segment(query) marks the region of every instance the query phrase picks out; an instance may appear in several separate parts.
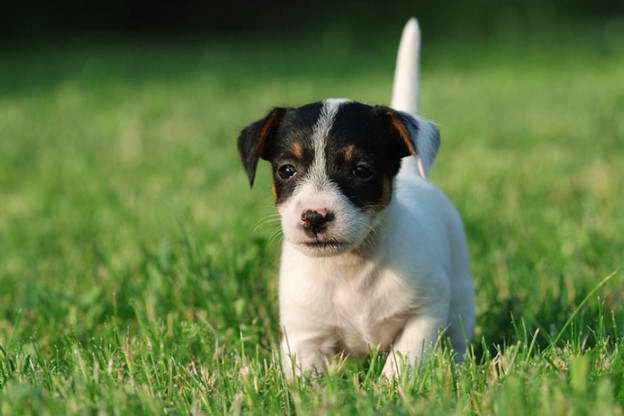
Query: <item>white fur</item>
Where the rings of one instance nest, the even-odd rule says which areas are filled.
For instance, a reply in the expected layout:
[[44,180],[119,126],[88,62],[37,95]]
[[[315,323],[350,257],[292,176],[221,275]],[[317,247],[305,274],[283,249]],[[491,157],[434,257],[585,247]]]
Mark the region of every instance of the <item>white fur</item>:
[[336,113],[341,105],[352,100],[342,98],[338,99],[334,98],[323,100],[323,105],[320,116],[315,125],[312,134],[312,141],[314,149],[314,161],[309,174],[311,181],[318,183],[318,185],[323,185],[328,179],[326,178],[325,169],[326,160],[325,155],[326,138],[333,124]]
[[[282,249],[279,290],[280,317],[284,335],[281,349],[285,375],[290,376],[311,369],[323,369],[328,359],[337,352],[359,355],[367,354],[374,347],[391,352],[382,373],[388,377],[394,376],[401,367],[400,356],[413,366],[418,364],[443,330],[449,337],[460,361],[466,351],[466,340],[471,337],[475,320],[473,290],[469,269],[468,252],[461,220],[456,210],[442,192],[419,174],[416,158],[405,159],[396,181],[391,203],[380,213],[360,214],[321,171],[321,166],[297,188],[290,200],[280,207],[285,238]],[[304,208],[330,208],[336,212],[336,218],[327,233],[350,240],[348,249],[330,253],[301,249],[295,224]],[[328,101],[315,130],[320,149],[340,103]],[[414,79],[414,65],[410,63],[407,68],[397,68],[397,74],[406,72],[405,79]],[[421,148],[421,157],[426,169],[430,168],[433,156],[427,161],[427,149]],[[415,21],[411,20],[404,32],[413,39]],[[416,110],[409,105],[397,109],[405,111]],[[417,85],[410,84],[408,91],[417,91]],[[413,45],[408,49],[413,53],[419,49]],[[408,61],[399,58],[399,67]],[[431,134],[425,129],[418,134]]]

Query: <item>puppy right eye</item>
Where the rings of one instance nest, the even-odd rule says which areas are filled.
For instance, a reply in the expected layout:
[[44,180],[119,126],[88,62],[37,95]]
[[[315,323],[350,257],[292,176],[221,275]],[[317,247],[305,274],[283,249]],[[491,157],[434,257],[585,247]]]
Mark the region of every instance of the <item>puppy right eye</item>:
[[352,174],[358,178],[363,180],[370,179],[373,175],[373,170],[367,166],[362,164],[359,164],[353,169]]
[[278,173],[280,177],[284,180],[286,180],[290,178],[296,174],[297,172],[296,168],[292,165],[291,164],[287,164],[282,166],[278,169]]

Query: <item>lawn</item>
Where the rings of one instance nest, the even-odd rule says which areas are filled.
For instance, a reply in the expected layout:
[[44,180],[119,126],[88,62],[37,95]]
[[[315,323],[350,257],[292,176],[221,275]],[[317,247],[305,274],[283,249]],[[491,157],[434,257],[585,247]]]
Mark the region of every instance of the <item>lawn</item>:
[[367,42],[334,33],[311,41],[293,39],[279,44],[195,41],[161,44],[103,41],[18,49],[0,56],[0,414],[423,414],[624,414],[624,403],[624,105],[624,28],[615,26],[572,33],[542,33],[524,37],[502,36],[489,40],[448,39],[424,44],[422,115],[439,122],[443,144],[431,177],[455,202],[464,219],[470,244],[478,310],[476,335],[467,361],[455,367],[442,344],[422,371],[389,384],[379,377],[384,358],[373,352],[368,359],[337,361],[325,376],[288,383],[281,376],[277,351],[278,340],[276,275],[279,246],[275,223],[263,220],[273,213],[268,167],[262,164],[256,186],[250,191],[234,148],[239,129],[264,115],[271,106],[302,104],[328,97],[349,97],[371,103],[388,103],[397,37]]

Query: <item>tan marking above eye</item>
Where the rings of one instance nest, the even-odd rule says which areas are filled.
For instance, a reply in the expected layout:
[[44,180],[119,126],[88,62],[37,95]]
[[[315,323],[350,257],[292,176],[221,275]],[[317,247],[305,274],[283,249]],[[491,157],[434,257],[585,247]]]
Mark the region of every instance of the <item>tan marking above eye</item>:
[[354,146],[353,144],[346,147],[343,152],[344,152],[344,156],[346,160],[352,160],[354,157],[356,153],[356,151],[355,144]]
[[304,155],[304,149],[303,145],[300,142],[296,141],[294,142],[293,142],[290,148],[291,151],[294,156],[299,159],[303,159]]

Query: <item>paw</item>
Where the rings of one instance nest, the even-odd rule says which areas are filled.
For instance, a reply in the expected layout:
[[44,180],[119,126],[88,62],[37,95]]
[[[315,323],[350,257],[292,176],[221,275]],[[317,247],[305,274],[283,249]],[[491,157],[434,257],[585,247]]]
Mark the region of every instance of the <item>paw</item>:
[[313,376],[322,373],[326,370],[327,365],[325,357],[320,352],[309,354],[296,356],[292,355],[284,355],[282,358],[282,369],[285,376],[288,380],[292,380],[295,378],[302,376]]
[[397,360],[395,356],[391,354],[388,357],[382,370],[382,376],[389,380],[392,380],[396,378],[400,375],[400,360]]

